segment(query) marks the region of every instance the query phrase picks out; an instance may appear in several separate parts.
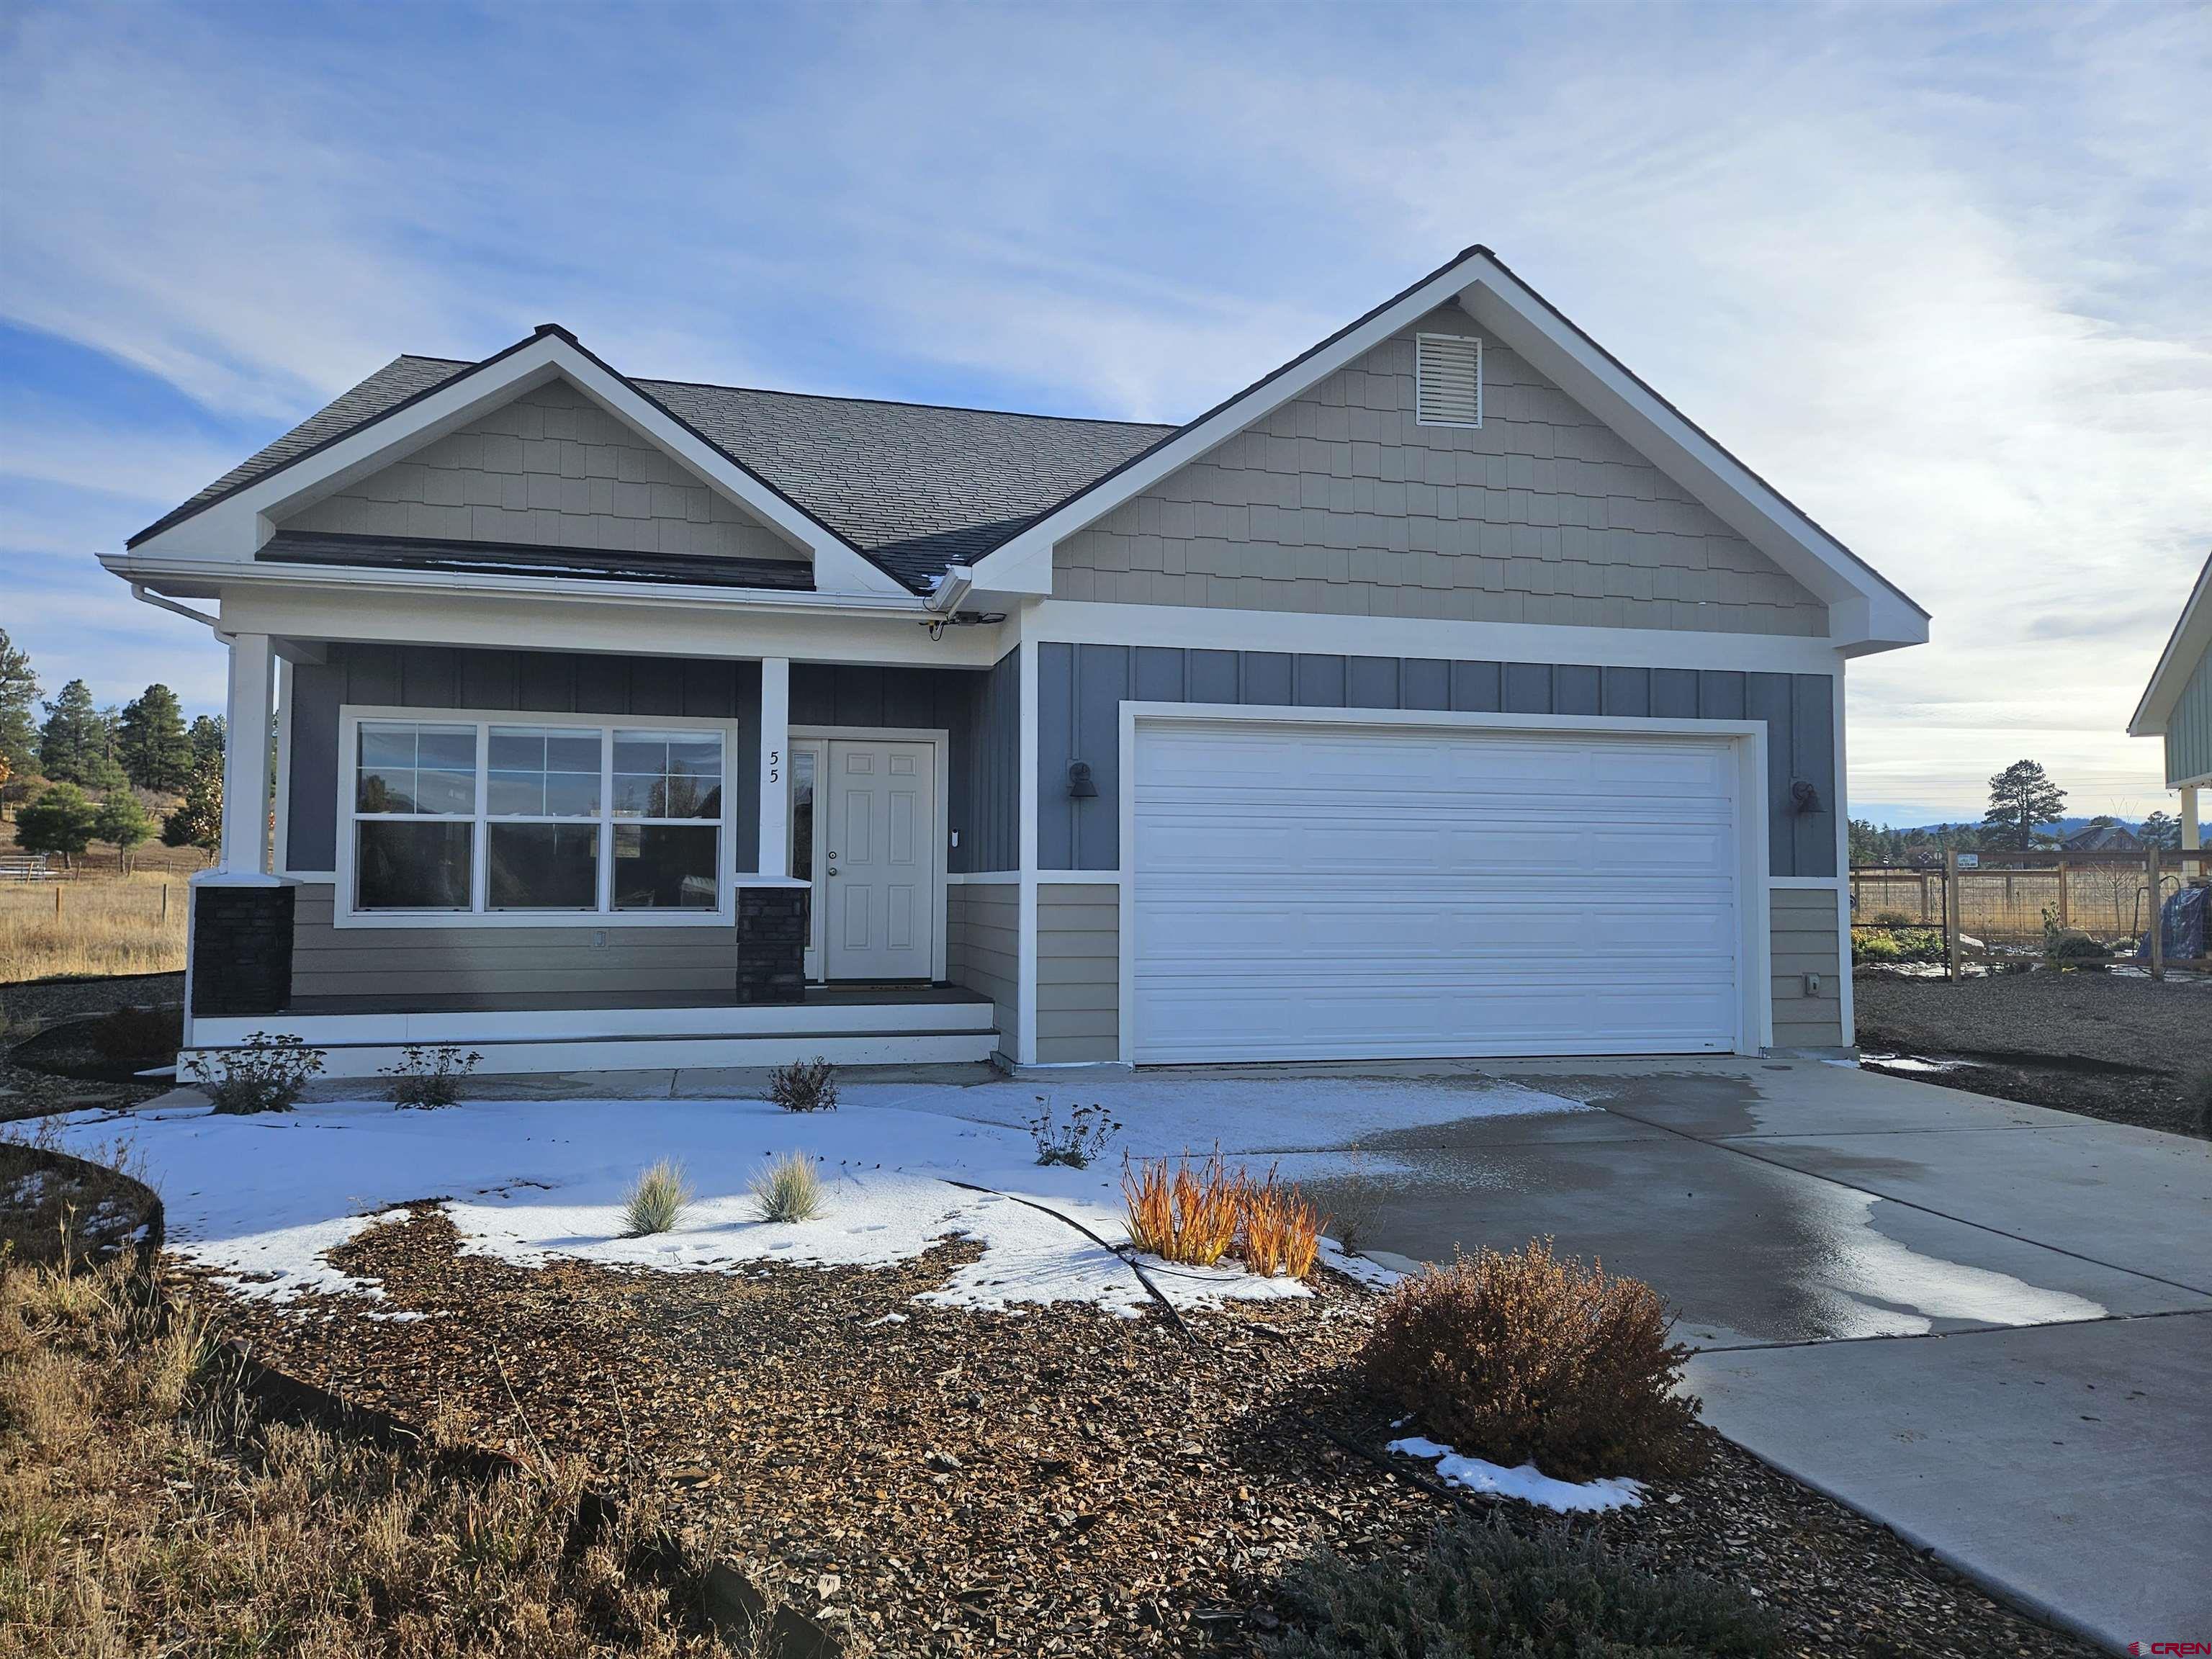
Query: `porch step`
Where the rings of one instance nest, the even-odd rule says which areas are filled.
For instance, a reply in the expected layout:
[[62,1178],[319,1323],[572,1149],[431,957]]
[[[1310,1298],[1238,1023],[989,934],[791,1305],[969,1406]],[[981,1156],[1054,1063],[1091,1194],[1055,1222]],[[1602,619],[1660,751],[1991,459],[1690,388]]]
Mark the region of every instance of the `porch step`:
[[[595,1036],[491,1037],[462,1033],[449,1039],[482,1055],[477,1072],[484,1076],[601,1071],[692,1069],[769,1066],[819,1057],[846,1066],[971,1063],[988,1060],[998,1045],[998,1035],[986,1024],[984,1028],[814,1031],[766,1030],[742,1035],[699,1031],[620,1036]],[[404,1040],[338,1040],[301,1031],[301,1038],[323,1053],[325,1078],[369,1078],[401,1062]],[[209,1043],[207,1027],[226,1022],[196,1021],[199,1046],[180,1055],[180,1069],[198,1053],[217,1057],[229,1046]],[[281,1035],[299,1023],[273,1015],[252,1023],[254,1030]]]

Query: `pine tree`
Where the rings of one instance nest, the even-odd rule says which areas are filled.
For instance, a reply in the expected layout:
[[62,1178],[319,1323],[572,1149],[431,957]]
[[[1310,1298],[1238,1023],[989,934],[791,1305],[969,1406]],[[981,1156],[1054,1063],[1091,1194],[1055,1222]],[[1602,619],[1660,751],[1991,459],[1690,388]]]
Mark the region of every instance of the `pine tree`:
[[2144,819],[2138,832],[2142,840],[2148,845],[2165,850],[2179,850],[2181,844],[2181,823],[2179,818],[2162,811],[2154,811]]
[[198,763],[185,784],[180,805],[164,817],[161,833],[163,844],[173,847],[195,846],[213,854],[221,846],[223,784],[222,758],[219,746],[212,757]]
[[179,792],[190,774],[193,755],[179,699],[170,688],[158,683],[148,686],[140,697],[124,707],[118,726],[118,757],[133,785],[141,788],[164,793]]
[[190,726],[188,736],[192,767],[197,768],[212,759],[219,763],[222,755],[225,739],[224,720],[222,716],[204,714],[194,719]]
[[89,782],[87,774],[106,746],[100,714],[94,703],[88,684],[81,678],[70,681],[55,699],[44,704],[46,718],[40,736],[40,766],[46,777],[58,782]]
[[52,785],[18,810],[16,825],[17,842],[26,852],[60,855],[73,865],[93,837],[96,810],[90,799],[72,783],[63,782]]
[[0,629],[0,757],[5,760],[14,778],[25,779],[37,768],[39,733],[33,713],[40,690],[27,653],[13,645],[3,628]]
[[2059,821],[2063,815],[2067,793],[2052,784],[2040,763],[2021,759],[1989,780],[1990,804],[1983,821],[1983,829],[1999,840],[1998,843],[2026,850],[2034,844],[2036,827]]
[[127,788],[112,791],[99,806],[94,820],[93,838],[117,847],[119,871],[129,873],[131,850],[153,836],[155,823],[137,796]]

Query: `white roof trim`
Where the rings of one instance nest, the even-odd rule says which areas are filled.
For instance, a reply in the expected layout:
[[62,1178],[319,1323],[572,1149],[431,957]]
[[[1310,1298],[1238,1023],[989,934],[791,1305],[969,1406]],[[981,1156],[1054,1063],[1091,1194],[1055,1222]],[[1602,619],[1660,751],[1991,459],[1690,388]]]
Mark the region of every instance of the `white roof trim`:
[[817,592],[915,596],[811,517],[674,418],[563,333],[548,331],[221,498],[143,541],[131,550],[148,557],[233,563],[249,559],[274,535],[278,520],[337,491],[538,386],[562,378],[665,451],[701,480],[730,496],[811,555]]
[[1444,304],[1456,301],[1480,326],[1526,357],[1830,608],[1832,641],[1851,654],[1926,641],[1928,614],[1603,351],[1484,249],[1475,248],[1411,288],[1347,331],[1200,418],[1139,459],[1095,484],[977,562],[975,586],[1000,592],[1049,592],[1051,546],[1146,490]]
[[2164,735],[2172,711],[2205,653],[2212,648],[2212,556],[2208,556],[2128,726],[2129,735],[2141,737]]

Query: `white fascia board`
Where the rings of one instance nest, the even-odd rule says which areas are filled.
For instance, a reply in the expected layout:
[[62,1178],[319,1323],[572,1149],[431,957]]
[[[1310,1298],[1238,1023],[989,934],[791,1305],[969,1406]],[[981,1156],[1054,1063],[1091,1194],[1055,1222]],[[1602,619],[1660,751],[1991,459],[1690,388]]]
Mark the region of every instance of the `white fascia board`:
[[557,378],[567,380],[605,410],[660,447],[703,482],[737,501],[812,557],[817,591],[914,596],[820,524],[663,410],[567,337],[550,331],[244,488],[138,544],[132,551],[155,557],[231,562],[250,560],[276,532],[276,520],[342,489],[410,453],[466,425],[483,414]]
[[1049,594],[1051,585],[1050,552],[1054,545],[1204,454],[1459,294],[1484,260],[1471,254],[1439,271],[1340,337],[1265,380],[1052,513],[991,552],[974,566],[975,587],[994,592]]
[[2126,729],[2131,737],[2164,736],[2176,703],[2208,650],[2212,650],[2212,556],[2208,556]]
[[951,626],[933,641],[916,595],[891,606],[786,593],[770,596],[776,603],[732,602],[727,591],[598,584],[599,592],[579,592],[580,585],[554,578],[526,590],[501,577],[471,588],[442,577],[428,583],[318,583],[320,570],[272,580],[264,566],[227,571],[213,586],[225,630],[264,631],[291,639],[724,659],[783,656],[805,660],[983,668],[994,664],[1007,648],[1001,625]]
[[1485,258],[1480,276],[1457,299],[1471,319],[1553,380],[1730,527],[1830,607],[1832,639],[1854,654],[1926,642],[1929,620],[1925,612],[1614,361],[1504,268]]
[[1813,636],[1348,616],[1046,599],[1032,605],[1022,620],[1022,638],[1060,643],[1166,647],[1488,661],[1837,674],[1847,653],[1826,636]]

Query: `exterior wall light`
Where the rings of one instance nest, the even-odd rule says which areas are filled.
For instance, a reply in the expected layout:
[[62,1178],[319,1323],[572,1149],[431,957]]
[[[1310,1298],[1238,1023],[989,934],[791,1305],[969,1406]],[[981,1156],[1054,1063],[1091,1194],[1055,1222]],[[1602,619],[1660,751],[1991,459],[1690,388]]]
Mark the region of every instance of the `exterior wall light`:
[[1076,759],[1068,764],[1067,794],[1072,799],[1096,798],[1098,793],[1089,763]]
[[1801,815],[1817,814],[1823,810],[1820,796],[1816,786],[1803,779],[1794,779],[1790,786],[1790,796],[1793,811]]

